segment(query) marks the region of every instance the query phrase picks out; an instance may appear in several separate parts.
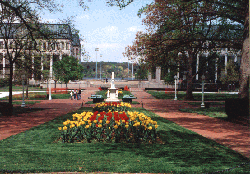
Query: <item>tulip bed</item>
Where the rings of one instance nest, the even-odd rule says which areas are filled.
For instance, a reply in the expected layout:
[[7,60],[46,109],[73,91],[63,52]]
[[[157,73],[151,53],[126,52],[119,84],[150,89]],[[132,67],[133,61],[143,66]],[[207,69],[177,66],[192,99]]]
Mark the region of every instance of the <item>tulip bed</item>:
[[93,111],[97,111],[101,112],[103,111],[108,112],[119,111],[117,112],[124,111],[129,111],[131,107],[131,104],[122,102],[103,102],[101,103],[97,103],[93,109]]
[[97,111],[93,112],[83,112],[80,114],[73,114],[73,120],[68,120],[62,123],[65,126],[57,128],[61,131],[61,138],[63,142],[73,143],[74,142],[83,142],[85,141],[90,143],[92,140],[96,140],[99,142],[113,142],[118,143],[122,142],[131,143],[139,143],[144,142],[153,143],[156,141],[157,133],[157,122],[148,117],[144,114],[135,111],[133,112],[128,111],[127,113],[123,112],[100,112]]

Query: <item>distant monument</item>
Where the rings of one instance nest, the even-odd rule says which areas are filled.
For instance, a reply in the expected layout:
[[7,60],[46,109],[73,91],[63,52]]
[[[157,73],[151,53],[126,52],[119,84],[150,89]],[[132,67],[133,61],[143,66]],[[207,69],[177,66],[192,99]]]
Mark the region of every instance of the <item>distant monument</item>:
[[118,95],[118,88],[115,88],[114,79],[114,72],[112,72],[111,84],[111,88],[108,89],[107,95],[107,99],[104,101],[109,102],[119,102]]

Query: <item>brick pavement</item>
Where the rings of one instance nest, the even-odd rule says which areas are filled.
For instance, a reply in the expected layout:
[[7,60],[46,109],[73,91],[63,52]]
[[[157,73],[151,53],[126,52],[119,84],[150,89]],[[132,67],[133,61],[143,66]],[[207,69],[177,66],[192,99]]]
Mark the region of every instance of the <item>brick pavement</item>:
[[[200,107],[198,106],[191,106],[184,102],[180,101],[156,99],[149,94],[142,90],[138,89],[132,89],[132,93],[137,97],[136,101],[143,103],[144,108],[157,114],[158,115],[176,123],[177,124],[193,131],[207,138],[214,140],[219,143],[224,145],[240,153],[249,158],[250,152],[250,148],[249,146],[250,142],[249,131],[248,127],[228,122],[218,119],[192,113],[184,113],[177,110],[181,108],[192,107]],[[32,105],[31,108],[44,108],[44,110],[26,114],[22,114],[17,117],[16,116],[6,117],[0,117],[0,140],[4,139],[8,137],[19,133],[31,128],[31,127],[39,125],[51,120],[61,115],[71,112],[80,108],[82,103],[83,103],[83,106],[93,106],[84,104],[87,100],[88,102],[88,97],[95,92],[99,88],[87,88],[89,89],[82,92],[82,100],[75,100],[65,99],[67,100],[54,99],[50,101],[46,100],[36,104]],[[133,105],[133,107],[142,107],[141,103],[140,105]]]
[[35,112],[26,113],[18,114],[18,116],[12,115],[14,116],[4,116],[0,117],[0,140],[4,139],[12,135],[14,135],[20,133],[33,127],[42,124],[51,120],[57,117],[74,111],[80,108],[83,103],[83,106],[89,106],[84,104],[88,99],[89,96],[97,90],[99,90],[96,88],[90,88],[87,90],[83,90],[82,95],[82,100],[60,99],[44,100],[39,103],[37,103],[33,105],[28,105],[32,109],[42,109]]
[[[219,119],[194,113],[190,113],[180,112],[179,109],[190,108],[196,108],[200,106],[193,106],[189,105],[185,102],[181,101],[177,101],[169,99],[156,99],[146,92],[139,89],[131,89],[133,94],[137,97],[137,101],[143,103],[143,107],[148,110],[151,111],[160,116],[174,122],[179,125],[195,132],[207,138],[214,140],[219,143],[224,145],[236,151],[249,158],[250,156],[250,134],[249,127],[234,123],[229,122]],[[135,107],[141,107],[141,105],[135,105]]]

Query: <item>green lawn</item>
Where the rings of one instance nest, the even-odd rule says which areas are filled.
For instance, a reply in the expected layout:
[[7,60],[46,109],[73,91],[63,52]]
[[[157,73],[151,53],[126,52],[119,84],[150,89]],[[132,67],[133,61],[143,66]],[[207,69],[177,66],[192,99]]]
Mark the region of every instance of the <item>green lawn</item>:
[[[46,89],[40,89],[40,87],[29,87],[29,89],[28,87],[29,91],[46,91]],[[22,91],[23,89],[23,87],[21,86],[12,86],[12,90],[15,91]],[[0,88],[0,92],[8,92],[9,91],[9,87],[7,85],[6,87],[2,87]],[[26,91],[26,86],[25,89]]]
[[216,107],[204,108],[200,108],[200,107],[195,109],[191,108],[183,109],[179,109],[180,111],[192,113],[197,113],[202,115],[206,115],[210,117],[219,118],[225,120],[227,120],[227,115],[225,111],[225,107],[223,106],[221,107]]
[[[238,94],[217,94],[205,93],[204,96],[204,100],[207,101],[225,101],[226,98],[238,98]],[[147,93],[151,94],[153,96],[158,99],[174,99],[176,94],[172,93],[165,94],[165,92],[157,91],[147,91]],[[200,93],[193,93],[194,101],[201,101],[202,99],[202,94]],[[187,93],[182,92],[180,93],[178,93],[177,98],[179,100],[185,100],[186,94]]]
[[[100,143],[81,143],[67,144],[57,141],[60,135],[59,126],[62,126],[62,122],[68,119],[72,119],[72,113],[59,117],[51,121],[33,128],[24,132],[0,141],[0,173],[23,172],[70,172],[95,172],[99,171],[104,172],[118,172],[137,173],[141,172],[148,173],[201,173],[212,172],[224,170],[237,166],[243,163],[249,162],[249,159],[211,140],[205,138],[174,123],[160,117],[151,112],[141,108],[132,108],[132,110],[142,112],[149,116],[154,120],[158,122],[158,132],[163,144],[144,144]],[[242,165],[241,167],[234,169],[229,173],[249,173],[249,165]],[[93,108],[81,108],[78,113],[90,110]]]
[[[30,95],[29,96],[28,100],[48,100],[47,95],[47,93],[45,92],[32,92],[28,94]],[[51,94],[52,99],[70,99],[70,94]],[[22,100],[22,95],[13,95],[13,100]],[[0,100],[8,100],[8,97],[3,97],[5,98],[0,98]],[[26,97],[26,94],[25,95]]]

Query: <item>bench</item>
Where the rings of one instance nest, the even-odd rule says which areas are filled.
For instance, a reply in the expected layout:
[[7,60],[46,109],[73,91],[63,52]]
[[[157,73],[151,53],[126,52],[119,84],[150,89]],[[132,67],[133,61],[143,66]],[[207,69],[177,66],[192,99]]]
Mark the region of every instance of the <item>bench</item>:
[[122,99],[123,103],[124,102],[132,103],[132,99],[137,99],[137,97],[135,97],[132,95],[124,95]]
[[99,103],[104,101],[104,99],[102,95],[90,95],[92,96],[87,98],[89,99],[93,99],[93,103]]

